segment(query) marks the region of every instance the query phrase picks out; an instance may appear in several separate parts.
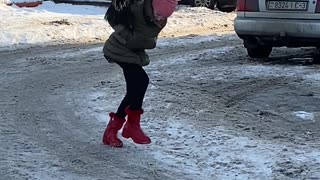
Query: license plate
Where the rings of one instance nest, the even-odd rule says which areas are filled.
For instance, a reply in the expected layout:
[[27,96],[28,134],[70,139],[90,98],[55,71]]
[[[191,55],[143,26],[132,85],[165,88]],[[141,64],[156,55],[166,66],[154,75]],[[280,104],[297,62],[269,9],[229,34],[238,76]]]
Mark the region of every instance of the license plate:
[[268,9],[271,10],[285,10],[302,11],[307,11],[308,7],[308,2],[304,1],[268,1]]

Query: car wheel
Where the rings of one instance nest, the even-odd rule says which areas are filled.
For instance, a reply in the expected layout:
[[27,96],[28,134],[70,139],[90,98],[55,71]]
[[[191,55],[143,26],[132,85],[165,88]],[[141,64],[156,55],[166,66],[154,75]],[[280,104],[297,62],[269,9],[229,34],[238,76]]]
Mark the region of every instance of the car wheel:
[[235,0],[234,4],[225,4],[225,3],[223,0],[222,2],[218,0],[217,1],[216,6],[219,11],[229,13],[236,10],[236,4],[237,4]]
[[256,47],[247,47],[247,50],[249,57],[254,58],[268,58],[272,51],[272,47],[268,47],[258,46]]
[[212,9],[214,9],[216,4],[216,1],[214,0],[192,0],[191,5],[193,7],[206,7]]
[[217,5],[217,9],[222,12],[228,13],[232,12],[237,8],[233,7],[229,7],[223,8],[218,6],[220,5]]

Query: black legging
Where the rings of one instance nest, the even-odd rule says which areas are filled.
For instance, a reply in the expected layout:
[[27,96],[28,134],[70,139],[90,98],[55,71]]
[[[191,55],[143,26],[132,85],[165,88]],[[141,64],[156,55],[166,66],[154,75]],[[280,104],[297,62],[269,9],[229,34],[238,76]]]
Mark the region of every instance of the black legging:
[[124,75],[126,83],[126,90],[127,90],[126,94],[119,107],[116,114],[120,117],[124,118],[127,114],[126,115],[125,109],[128,105],[132,110],[138,110],[142,109],[143,100],[149,83],[149,78],[148,76],[142,67],[142,66],[136,64],[122,63],[117,63],[123,70]]

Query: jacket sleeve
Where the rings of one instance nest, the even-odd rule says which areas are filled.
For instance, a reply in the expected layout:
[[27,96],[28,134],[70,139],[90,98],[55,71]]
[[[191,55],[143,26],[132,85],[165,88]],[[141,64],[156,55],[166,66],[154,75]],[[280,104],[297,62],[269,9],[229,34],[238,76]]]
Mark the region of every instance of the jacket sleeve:
[[133,24],[133,30],[125,26],[121,25],[114,26],[115,31],[114,35],[117,40],[128,48],[132,50],[137,50],[152,49],[156,47],[157,42],[157,38],[160,32],[166,24],[166,20],[160,21],[155,20],[153,15],[152,0],[145,0],[143,4],[141,3],[135,3],[131,5],[131,11],[133,15],[134,19]]

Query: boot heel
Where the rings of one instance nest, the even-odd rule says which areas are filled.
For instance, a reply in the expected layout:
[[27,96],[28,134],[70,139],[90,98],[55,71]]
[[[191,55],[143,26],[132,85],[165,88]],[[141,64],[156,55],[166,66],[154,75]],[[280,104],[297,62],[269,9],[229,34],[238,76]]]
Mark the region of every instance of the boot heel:
[[122,134],[123,137],[127,139],[131,138],[130,137],[130,135],[125,131],[123,131]]
[[110,143],[108,141],[104,140],[103,143],[105,145],[110,145]]
[[104,133],[103,136],[102,141],[104,145],[109,145],[113,147],[122,147],[123,145],[123,144],[119,138],[117,136],[118,131],[122,128],[123,124],[125,121],[125,119],[123,118],[118,117],[115,113],[111,113],[109,114],[110,118],[109,123],[108,123]]

